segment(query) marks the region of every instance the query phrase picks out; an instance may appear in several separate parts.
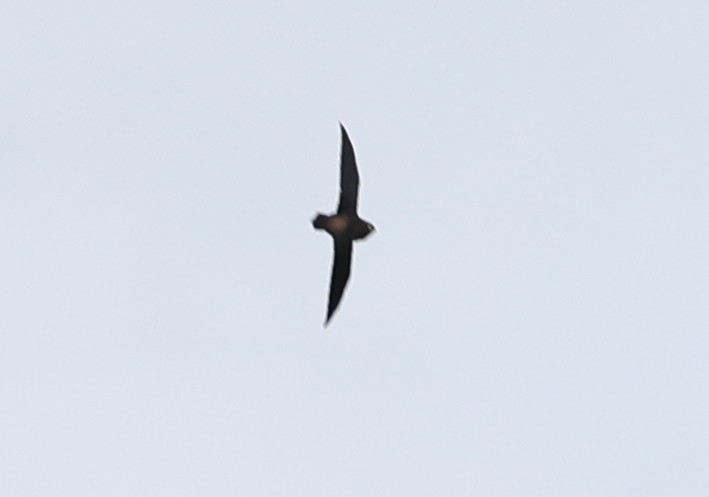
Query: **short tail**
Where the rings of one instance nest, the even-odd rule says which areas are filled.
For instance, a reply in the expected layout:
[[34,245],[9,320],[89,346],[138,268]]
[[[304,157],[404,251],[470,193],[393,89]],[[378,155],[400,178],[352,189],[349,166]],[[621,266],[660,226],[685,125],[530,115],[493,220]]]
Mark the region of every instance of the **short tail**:
[[325,229],[328,216],[324,215],[325,214],[318,213],[314,219],[312,220],[312,224],[315,229]]

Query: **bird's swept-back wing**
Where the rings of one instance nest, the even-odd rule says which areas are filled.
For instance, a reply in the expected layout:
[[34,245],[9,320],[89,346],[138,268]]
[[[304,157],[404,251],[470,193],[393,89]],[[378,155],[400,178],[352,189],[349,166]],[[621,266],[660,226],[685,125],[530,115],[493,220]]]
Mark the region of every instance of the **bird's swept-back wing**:
[[326,325],[337,308],[339,304],[350,275],[351,263],[353,244],[351,240],[336,240],[334,242],[334,259],[333,263],[328,304],[327,317],[325,323]]
[[359,176],[356,164],[354,151],[352,144],[344,127],[340,124],[342,136],[341,161],[340,170],[340,197],[337,213],[356,213],[359,184]]

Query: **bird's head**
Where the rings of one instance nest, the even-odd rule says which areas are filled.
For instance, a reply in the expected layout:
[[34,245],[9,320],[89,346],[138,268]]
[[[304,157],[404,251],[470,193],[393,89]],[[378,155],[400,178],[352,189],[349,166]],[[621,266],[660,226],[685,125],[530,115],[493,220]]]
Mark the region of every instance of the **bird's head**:
[[375,227],[367,221],[360,219],[351,227],[350,235],[353,240],[360,240],[368,237],[371,233],[375,231]]
[[368,236],[374,232],[376,231],[374,225],[368,222],[367,221],[365,225],[366,227],[366,232],[363,237],[363,238]]

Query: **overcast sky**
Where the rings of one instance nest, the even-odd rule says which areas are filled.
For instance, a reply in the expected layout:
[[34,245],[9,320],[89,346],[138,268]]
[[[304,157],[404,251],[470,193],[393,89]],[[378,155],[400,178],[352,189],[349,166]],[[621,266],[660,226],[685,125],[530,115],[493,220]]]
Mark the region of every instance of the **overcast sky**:
[[[13,497],[301,496],[630,497],[709,496],[709,4],[704,1],[297,1],[28,1],[0,2],[0,494]],[[360,215],[374,223],[378,232],[355,247],[352,279],[329,328],[323,329],[332,252],[331,239],[309,225],[314,213],[337,208],[340,120],[349,129],[361,172]]]

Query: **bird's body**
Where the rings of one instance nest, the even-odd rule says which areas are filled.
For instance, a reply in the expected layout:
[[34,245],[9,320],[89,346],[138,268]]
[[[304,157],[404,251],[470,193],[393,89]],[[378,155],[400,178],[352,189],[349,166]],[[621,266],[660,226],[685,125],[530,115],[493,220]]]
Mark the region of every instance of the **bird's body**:
[[327,232],[335,239],[343,239],[356,240],[363,239],[371,233],[371,224],[361,219],[357,215],[353,216],[345,213],[341,214],[335,214],[329,216],[319,213],[313,221],[313,224],[316,229],[321,229]]
[[340,124],[342,136],[342,145],[340,171],[340,198],[337,213],[332,215],[318,213],[312,222],[314,227],[325,231],[333,237],[334,245],[334,257],[328,304],[328,309],[325,324],[328,323],[339,304],[350,275],[353,241],[363,239],[374,231],[374,225],[360,218],[357,212],[357,201],[359,185],[359,178],[353,148],[350,140],[344,127]]

